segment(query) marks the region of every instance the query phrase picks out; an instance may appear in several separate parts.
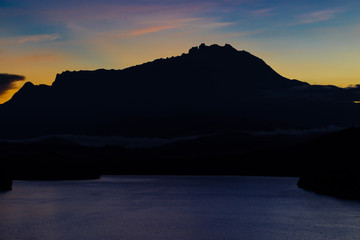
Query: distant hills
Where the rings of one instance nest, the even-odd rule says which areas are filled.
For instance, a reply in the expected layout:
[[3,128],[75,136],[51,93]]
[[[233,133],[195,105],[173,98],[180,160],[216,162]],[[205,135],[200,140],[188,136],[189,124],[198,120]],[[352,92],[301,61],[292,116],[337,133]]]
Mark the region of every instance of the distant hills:
[[245,51],[239,51],[227,44],[223,46],[202,44],[198,47],[194,47],[180,56],[157,60],[121,70],[105,70],[66,72],[57,75],[52,85],[35,85],[28,82],[7,102],[0,106],[0,138],[22,138],[58,134],[108,135],[150,137],[172,137],[219,133],[232,130],[258,131],[288,128],[314,128],[331,126],[348,127],[360,123],[360,105],[354,102],[360,100],[360,87],[348,88],[313,85],[296,80],[290,80],[278,74],[261,59]]

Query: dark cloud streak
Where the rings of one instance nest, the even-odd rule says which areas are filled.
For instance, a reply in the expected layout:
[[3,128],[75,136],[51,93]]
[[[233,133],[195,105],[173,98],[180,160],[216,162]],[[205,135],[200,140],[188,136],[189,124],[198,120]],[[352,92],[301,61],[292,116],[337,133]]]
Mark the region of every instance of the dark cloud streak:
[[0,73],[0,95],[4,94],[7,90],[14,88],[14,83],[18,81],[22,81],[26,79],[25,78],[24,76],[14,74]]

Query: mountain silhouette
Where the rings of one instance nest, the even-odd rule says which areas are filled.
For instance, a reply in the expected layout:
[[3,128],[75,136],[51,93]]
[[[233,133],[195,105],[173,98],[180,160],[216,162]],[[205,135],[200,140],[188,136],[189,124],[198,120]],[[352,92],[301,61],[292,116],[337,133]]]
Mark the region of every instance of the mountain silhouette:
[[268,130],[278,128],[303,128],[322,127],[330,125],[345,126],[357,125],[360,121],[359,105],[353,102],[359,100],[358,87],[350,88],[340,88],[333,86],[318,86],[283,77],[276,72],[261,59],[245,51],[239,51],[228,44],[224,46],[202,44],[198,47],[194,47],[180,56],[157,60],[121,70],[67,71],[57,75],[52,85],[35,85],[28,82],[7,102],[0,106],[1,125],[0,130],[0,138],[20,138],[53,134],[73,134],[163,137],[203,134],[233,130]]

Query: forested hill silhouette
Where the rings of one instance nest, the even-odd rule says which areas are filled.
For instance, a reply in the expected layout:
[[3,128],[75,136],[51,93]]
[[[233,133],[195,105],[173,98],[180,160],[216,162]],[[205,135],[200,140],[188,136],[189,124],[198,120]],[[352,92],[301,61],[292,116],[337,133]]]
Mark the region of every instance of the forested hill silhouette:
[[191,48],[189,52],[180,56],[157,60],[121,70],[105,70],[66,72],[57,75],[55,80],[51,86],[26,83],[7,103],[0,105],[0,115],[2,124],[0,128],[0,138],[18,138],[42,135],[67,133],[78,134],[137,136],[150,137],[192,135],[231,130],[261,130],[275,128],[296,127],[307,128],[328,126],[332,124],[346,127],[360,123],[359,105],[353,102],[360,99],[358,87],[350,88],[340,88],[333,86],[315,86],[301,81],[288,79],[278,74],[261,59],[245,51],[238,51],[228,44],[224,46],[200,44],[200,46]]

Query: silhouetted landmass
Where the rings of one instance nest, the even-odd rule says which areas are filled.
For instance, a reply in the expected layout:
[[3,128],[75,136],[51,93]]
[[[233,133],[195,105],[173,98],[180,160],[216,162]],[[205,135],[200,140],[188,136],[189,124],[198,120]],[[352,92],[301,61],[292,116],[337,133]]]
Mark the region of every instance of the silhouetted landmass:
[[40,85],[36,86],[28,81],[7,103],[0,105],[0,117],[2,121],[0,128],[0,138],[19,138],[57,134],[115,135],[124,136],[167,137],[195,135],[237,130],[267,130],[279,128],[311,128],[332,125],[347,127],[358,124],[360,119],[359,105],[353,102],[359,100],[358,87],[344,89],[333,86],[315,86],[301,81],[288,79],[278,74],[261,59],[245,51],[238,51],[228,44],[224,46],[213,45],[209,46],[203,44],[198,47],[191,48],[188,53],[180,56],[162,59],[121,70],[104,70],[71,72],[67,71],[57,75],[52,86]]
[[66,180],[95,179],[100,177],[100,170],[91,156],[91,152],[85,153],[88,149],[76,144],[59,139],[51,138],[42,142],[34,143],[0,143],[1,159],[7,174],[11,179],[22,180]]
[[294,163],[285,152],[298,145],[315,137],[314,135],[305,137],[286,135],[269,135],[257,136],[249,133],[233,132],[225,132],[223,133],[184,140],[149,148],[126,148],[119,146],[88,147],[55,138],[45,139],[39,142],[19,143],[0,143],[0,151],[7,164],[5,167],[14,179],[77,179],[96,178],[103,174],[184,174],[207,175],[211,174],[222,175],[256,175],[279,176],[299,176],[301,167],[294,168]]
[[306,167],[299,180],[298,185],[299,187],[319,193],[335,196],[341,198],[360,200],[360,177],[358,169],[359,162],[358,155],[358,150],[359,148],[358,141],[360,137],[360,128],[350,128],[345,130],[323,136],[305,145],[303,149],[303,155],[306,160],[307,155]]
[[2,176],[4,175],[0,176],[0,191],[7,191],[12,189],[12,180],[10,176]]
[[[0,139],[21,139],[29,137],[55,135],[60,134],[141,137],[159,137],[200,136],[195,139],[189,139],[151,148],[127,148],[120,146],[89,147],[56,138],[48,139],[38,142],[0,142],[0,161],[8,176],[0,174],[5,179],[83,179],[96,178],[103,174],[217,174],[302,176],[299,186],[319,191],[345,178],[340,177],[329,184],[312,184],[334,176],[356,176],[347,168],[336,168],[338,159],[347,159],[348,166],[353,166],[351,155],[335,150],[340,148],[331,141],[341,135],[330,135],[309,143],[314,136],[293,136],[281,134],[252,134],[261,132],[276,133],[277,129],[285,130],[300,129],[307,131],[332,125],[342,128],[358,125],[360,121],[359,86],[348,88],[312,85],[301,81],[288,79],[278,74],[261,59],[245,51],[239,51],[228,45],[223,46],[202,44],[198,47],[191,48],[187,54],[151,62],[121,70],[104,70],[69,72],[58,74],[52,86],[27,83],[5,104],[0,105]],[[336,162],[329,161],[336,156]],[[342,145],[344,151],[348,145]]]
[[0,157],[0,191],[7,191],[12,189],[12,177],[13,177],[11,173],[12,171],[7,160],[7,159]]
[[114,145],[99,147],[84,146],[57,138],[44,139],[38,142],[20,143],[12,143],[4,142],[0,143],[2,167],[7,170],[8,179],[36,180],[51,179],[88,179],[97,178],[103,174],[151,174],[236,175],[280,176],[301,176],[298,186],[305,189],[344,198],[359,199],[360,183],[357,168],[357,140],[360,135],[360,128],[352,128],[333,133],[317,133],[301,135],[274,133],[255,134],[242,132],[227,132],[178,141],[171,143],[149,148],[126,148]]

